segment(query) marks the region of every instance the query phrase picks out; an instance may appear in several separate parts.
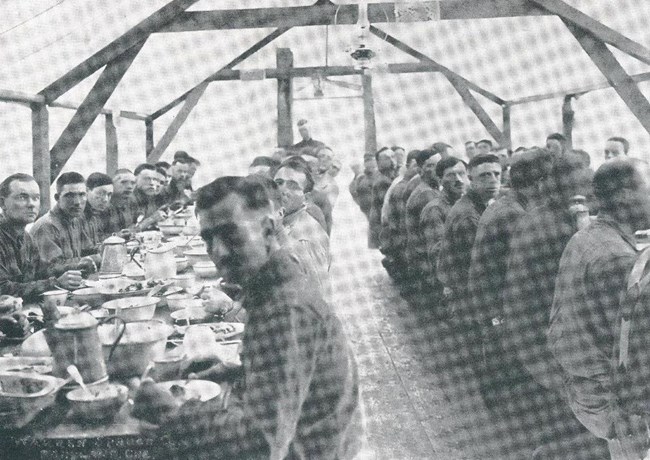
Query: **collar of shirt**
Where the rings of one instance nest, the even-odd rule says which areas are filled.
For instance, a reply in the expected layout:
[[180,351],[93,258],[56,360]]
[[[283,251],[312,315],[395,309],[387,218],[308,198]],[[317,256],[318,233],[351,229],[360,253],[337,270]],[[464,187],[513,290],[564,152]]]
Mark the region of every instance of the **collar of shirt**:
[[612,228],[617,231],[624,241],[626,241],[630,246],[636,250],[636,243],[634,235],[624,229],[613,217],[606,213],[601,211],[598,215],[594,225],[599,225],[608,226]]
[[479,212],[481,215],[487,207],[479,193],[471,188],[467,191],[466,196],[467,198]]
[[22,245],[23,239],[24,241],[25,230],[24,226],[16,225],[11,221],[5,219],[0,222],[0,230],[8,236],[12,242]]
[[73,218],[66,214],[57,204],[50,212],[52,216],[59,220],[62,225],[68,227],[75,227],[81,218],[77,217]]
[[283,223],[285,226],[289,226],[300,216],[302,212],[306,212],[306,207],[307,207],[306,203],[303,203],[300,208],[290,213],[284,214],[283,219]]

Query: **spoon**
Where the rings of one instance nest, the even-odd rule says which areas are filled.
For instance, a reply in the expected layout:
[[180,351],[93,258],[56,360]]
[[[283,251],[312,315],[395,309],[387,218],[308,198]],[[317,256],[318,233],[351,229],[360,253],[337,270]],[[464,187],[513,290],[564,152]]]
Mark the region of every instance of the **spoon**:
[[66,369],[68,373],[73,379],[76,383],[80,385],[84,392],[88,395],[92,397],[93,396],[91,392],[90,392],[84,382],[82,377],[79,372],[78,368],[74,365],[69,365]]

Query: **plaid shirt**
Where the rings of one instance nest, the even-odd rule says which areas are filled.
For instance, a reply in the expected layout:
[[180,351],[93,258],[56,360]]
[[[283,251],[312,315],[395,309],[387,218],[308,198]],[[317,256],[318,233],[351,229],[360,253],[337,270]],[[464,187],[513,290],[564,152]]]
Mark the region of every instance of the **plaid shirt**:
[[171,446],[160,442],[161,458],[196,458],[339,459],[351,458],[358,452],[361,433],[358,378],[355,361],[340,323],[314,282],[301,267],[299,257],[281,248],[273,254],[270,260],[246,287],[243,304],[249,316],[243,339],[243,388],[239,401],[233,397],[227,411],[221,411],[219,400],[203,403],[192,401],[185,404],[178,413],[163,424],[159,434],[168,436],[173,442]]
[[472,251],[468,285],[473,319],[482,324],[486,324],[494,318],[502,316],[503,312],[503,296],[507,267],[507,260],[509,249],[509,244],[517,222],[525,215],[528,201],[523,195],[511,191],[489,206],[483,214],[480,219]]
[[94,244],[87,225],[83,217],[71,218],[63,213],[57,204],[53,209],[36,221],[30,231],[31,235],[36,243],[41,257],[48,266],[48,273],[58,276],[71,269],[76,269],[81,258],[98,252]]
[[444,190],[439,196],[428,203],[423,209],[420,215],[420,227],[426,248],[427,258],[426,272],[433,286],[438,283],[435,275],[437,262],[444,233],[445,223],[448,215],[456,201],[452,198]]
[[372,185],[372,197],[369,218],[369,248],[378,248],[380,245],[381,221],[381,211],[385,196],[392,182],[392,178],[380,173],[375,176],[375,179]]
[[56,282],[55,278],[48,278],[45,262],[41,258],[35,243],[30,235],[23,228],[19,231],[9,222],[4,220],[0,222],[0,294],[24,298],[24,302],[35,302],[39,300],[42,293],[53,289]]
[[329,238],[325,231],[315,219],[311,217],[307,211],[306,206],[303,207],[292,213],[284,216],[283,221],[283,225],[287,232],[288,236],[299,242],[305,249],[310,258],[318,269],[320,281],[323,282],[327,279],[331,261],[331,257],[329,243]]
[[503,312],[508,330],[507,339],[507,347],[516,353],[520,361],[536,381],[547,388],[559,390],[564,386],[560,370],[547,345],[546,333],[549,323],[551,307],[555,290],[555,282],[562,254],[568,242],[577,230],[574,218],[570,214],[567,207],[555,206],[545,204],[531,210],[524,219],[519,220],[510,241],[503,301]]
[[614,331],[621,298],[627,289],[626,279],[633,266],[637,256],[633,234],[628,234],[611,218],[601,213],[595,222],[572,237],[561,258],[552,308],[548,335],[549,347],[569,380],[569,403],[577,418],[595,435],[604,438],[611,435],[613,408],[613,398],[611,358],[614,345]]
[[468,192],[456,202],[450,211],[446,221],[443,239],[437,265],[437,276],[442,284],[453,291],[453,296],[461,302],[461,308],[467,308],[466,301],[468,280],[471,258],[471,252],[474,242],[480,218],[486,208],[481,198],[471,187]]
[[426,241],[423,230],[420,226],[420,222],[422,210],[427,204],[441,196],[439,190],[433,188],[423,181],[422,181],[411,194],[406,203],[407,260],[409,261],[409,270],[413,275],[420,276],[424,276],[428,272],[427,251]]

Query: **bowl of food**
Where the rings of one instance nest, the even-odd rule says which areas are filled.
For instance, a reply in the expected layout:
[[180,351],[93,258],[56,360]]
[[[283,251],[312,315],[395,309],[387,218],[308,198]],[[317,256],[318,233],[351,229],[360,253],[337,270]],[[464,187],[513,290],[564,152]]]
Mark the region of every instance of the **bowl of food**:
[[197,379],[195,380],[175,380],[158,383],[158,387],[168,390],[177,400],[182,403],[192,399],[197,399],[202,402],[208,401],[217,397],[221,394],[221,388],[219,384],[210,381]]
[[100,307],[104,300],[102,296],[96,287],[88,287],[86,288],[79,289],[72,291],[71,298],[71,303],[81,306],[84,305],[89,305],[92,307]]
[[195,299],[191,294],[183,293],[173,294],[166,296],[167,302],[168,307],[172,312],[189,308],[193,308],[202,307],[202,299]]
[[160,231],[164,237],[175,236],[180,235],[183,229],[184,225],[179,225],[175,222],[166,222],[164,223],[158,223],[158,227]]
[[196,274],[197,275],[202,278],[213,278],[217,277],[217,269],[215,263],[211,262],[198,262],[194,264],[193,269]]
[[87,386],[88,392],[81,388],[75,389],[67,393],[66,397],[70,404],[72,417],[80,421],[92,423],[106,422],[112,420],[118,413],[128,397],[128,390],[126,386],[119,384],[106,382],[95,385]]
[[205,322],[209,319],[211,315],[205,309],[201,307],[193,307],[189,308],[186,308],[172,312],[170,315],[174,320],[177,324],[181,325],[194,324],[199,324]]
[[28,372],[0,372],[0,429],[13,429],[22,428],[30,422],[45,408],[54,404],[58,390],[65,384],[65,380],[55,377]]
[[128,297],[105,302],[101,307],[107,310],[110,316],[116,316],[123,319],[126,322],[149,320],[153,318],[157,304],[162,300],[158,297],[151,297],[139,296],[137,297]]
[[177,273],[179,273],[185,270],[189,266],[189,262],[187,258],[185,257],[175,257],[176,269]]
[[183,253],[183,255],[187,258],[190,265],[193,266],[197,263],[202,262],[211,262],[210,257],[206,250],[198,248],[192,248],[192,249]]

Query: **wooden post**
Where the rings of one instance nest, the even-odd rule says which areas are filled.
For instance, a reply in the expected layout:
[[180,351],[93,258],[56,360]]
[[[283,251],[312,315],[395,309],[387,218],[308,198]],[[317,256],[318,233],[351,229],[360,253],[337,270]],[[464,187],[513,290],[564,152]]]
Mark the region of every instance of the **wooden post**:
[[146,142],[145,146],[146,152],[146,158],[148,158],[154,149],[154,120],[150,119],[145,120],[146,138]]
[[572,133],[574,121],[574,111],[571,104],[571,100],[575,95],[565,95],[562,107],[563,135],[566,137],[566,150],[570,152],[573,148],[572,141]]
[[48,211],[50,207],[50,169],[51,165],[50,161],[49,138],[49,125],[48,108],[43,104],[32,104],[32,140],[33,162],[33,175],[39,185],[41,196],[40,211],[39,216]]
[[511,109],[509,105],[506,104],[502,106],[503,128],[502,138],[504,145],[502,146],[512,152],[513,147],[512,146],[511,123]]
[[[293,95],[292,90],[292,77],[280,78],[277,81],[277,131],[278,146],[283,147],[290,147],[293,143],[292,110]],[[276,54],[276,63],[278,69],[291,69],[293,66],[293,52],[288,48],[278,48]]]
[[374,154],[377,150],[377,145],[376,128],[374,108],[374,102],[372,88],[372,76],[369,74],[362,74],[362,81],[364,116],[365,140],[365,154]]
[[118,142],[117,131],[114,122],[113,115],[105,115],[105,126],[106,148],[106,173],[112,177],[118,169]]

